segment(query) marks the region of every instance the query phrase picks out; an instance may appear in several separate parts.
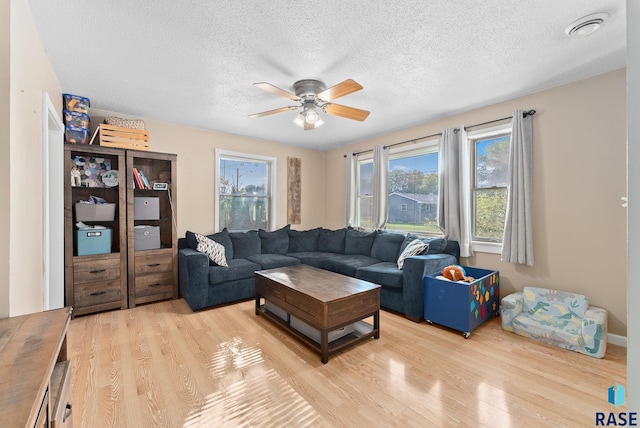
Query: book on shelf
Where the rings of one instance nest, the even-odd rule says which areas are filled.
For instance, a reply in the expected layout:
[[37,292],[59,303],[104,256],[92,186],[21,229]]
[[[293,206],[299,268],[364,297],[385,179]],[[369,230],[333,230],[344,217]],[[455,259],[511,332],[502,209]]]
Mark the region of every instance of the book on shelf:
[[134,187],[137,189],[144,189],[144,186],[141,179],[139,172],[137,168],[133,167],[132,170],[134,178]]
[[151,187],[150,183],[144,173],[140,170],[138,170],[139,174],[145,189],[151,189]]

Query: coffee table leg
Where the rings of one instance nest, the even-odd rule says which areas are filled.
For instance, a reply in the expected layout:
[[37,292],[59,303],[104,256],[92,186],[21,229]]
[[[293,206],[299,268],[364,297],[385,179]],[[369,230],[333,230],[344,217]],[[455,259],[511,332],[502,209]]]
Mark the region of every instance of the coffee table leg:
[[260,308],[259,310],[260,304],[260,295],[258,294],[256,294],[255,305],[255,314],[258,315],[260,314]]
[[379,310],[374,313],[374,326],[375,332],[374,337],[375,339],[379,339],[380,335],[380,329],[379,314]]
[[328,361],[328,331],[324,330],[321,330],[321,362],[325,365]]

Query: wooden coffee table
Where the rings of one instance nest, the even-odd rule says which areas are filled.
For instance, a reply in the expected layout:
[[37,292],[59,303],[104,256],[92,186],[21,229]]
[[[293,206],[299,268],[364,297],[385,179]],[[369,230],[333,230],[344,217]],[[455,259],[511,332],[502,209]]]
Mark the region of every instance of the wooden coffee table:
[[[262,314],[320,353],[322,363],[327,363],[329,356],[370,338],[378,339],[380,334],[379,320],[380,300],[380,285],[305,265],[298,265],[255,272],[255,286],[256,290],[255,311],[256,315]],[[319,331],[320,335],[319,343],[292,327],[288,319],[284,319],[266,309],[262,298]],[[354,331],[329,343],[329,332],[354,324]],[[363,321],[372,315],[373,324]]]

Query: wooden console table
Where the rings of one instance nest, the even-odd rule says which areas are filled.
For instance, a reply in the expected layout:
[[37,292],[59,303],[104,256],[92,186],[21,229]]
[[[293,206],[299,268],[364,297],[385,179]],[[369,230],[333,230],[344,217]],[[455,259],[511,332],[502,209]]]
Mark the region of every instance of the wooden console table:
[[41,427],[68,428],[72,426],[71,415],[71,389],[70,366],[67,356],[67,348],[66,335],[71,316],[71,308],[64,308],[22,316],[0,319],[0,425],[7,428],[20,427]]

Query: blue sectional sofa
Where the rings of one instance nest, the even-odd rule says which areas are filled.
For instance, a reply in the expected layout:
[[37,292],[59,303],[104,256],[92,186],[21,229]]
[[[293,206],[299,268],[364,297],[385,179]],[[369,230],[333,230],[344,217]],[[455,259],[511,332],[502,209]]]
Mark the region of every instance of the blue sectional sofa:
[[425,275],[440,271],[447,265],[459,263],[459,244],[455,241],[448,241],[442,238],[422,239],[429,245],[424,254],[409,257],[405,259],[403,269],[398,268],[397,259],[409,243],[419,237],[413,235],[379,231],[367,232],[349,228],[334,230],[319,228],[302,231],[292,230],[288,225],[276,231],[253,230],[246,232],[229,232],[225,230],[207,237],[223,245],[228,266],[220,266],[210,260],[207,255],[196,250],[198,243],[194,233],[189,231],[178,241],[179,292],[193,310],[254,298],[255,294],[254,271],[300,264],[305,264],[365,280],[381,285],[381,308],[404,314],[409,319],[419,323],[424,317],[423,279]]

